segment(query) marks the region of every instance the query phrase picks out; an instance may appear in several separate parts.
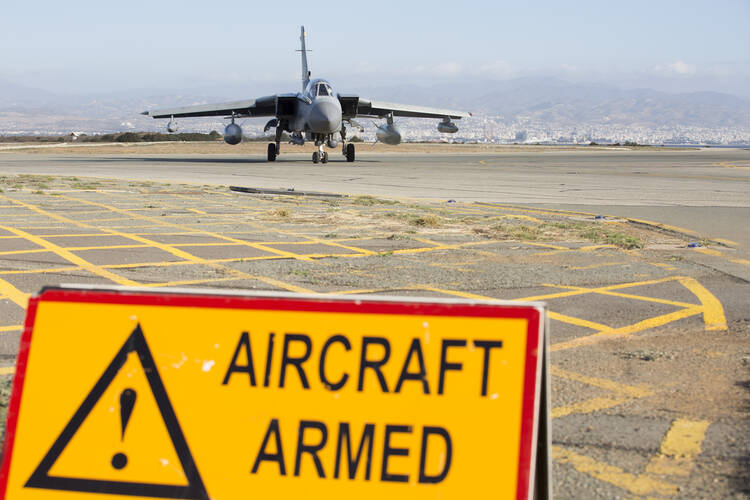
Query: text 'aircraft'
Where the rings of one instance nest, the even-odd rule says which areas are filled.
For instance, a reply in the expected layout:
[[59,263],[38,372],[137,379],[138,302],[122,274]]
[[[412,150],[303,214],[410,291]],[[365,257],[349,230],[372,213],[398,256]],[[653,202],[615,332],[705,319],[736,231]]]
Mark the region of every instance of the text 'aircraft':
[[310,79],[305,42],[305,31],[303,26],[300,33],[303,92],[267,96],[249,100],[146,111],[141,114],[157,118],[170,118],[167,128],[171,133],[177,129],[174,119],[185,117],[223,116],[231,119],[224,132],[224,141],[231,145],[239,144],[242,139],[242,128],[234,122],[236,118],[257,117],[275,117],[266,124],[264,132],[275,126],[275,143],[268,144],[268,161],[274,161],[279,154],[281,138],[284,131],[290,132],[290,144],[301,145],[312,140],[319,149],[311,155],[313,163],[328,163],[328,153],[324,151],[324,145],[334,148],[338,147],[337,135],[341,138],[343,154],[349,163],[355,160],[355,145],[346,141],[346,124],[363,131],[363,127],[353,119],[360,117],[386,119],[386,123],[377,127],[376,136],[379,141],[391,145],[398,145],[401,141],[401,132],[392,120],[396,117],[436,118],[443,120],[437,126],[440,133],[455,133],[459,128],[450,120],[472,116],[466,112],[419,106],[398,104],[365,99],[355,95],[334,93],[331,83],[323,79]]

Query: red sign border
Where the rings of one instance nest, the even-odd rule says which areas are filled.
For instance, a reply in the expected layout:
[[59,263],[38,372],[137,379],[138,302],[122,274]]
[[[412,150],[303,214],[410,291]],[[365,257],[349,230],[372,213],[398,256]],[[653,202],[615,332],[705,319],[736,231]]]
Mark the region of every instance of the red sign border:
[[534,476],[538,419],[547,418],[536,411],[540,406],[540,385],[544,344],[540,308],[536,305],[476,301],[421,298],[404,300],[399,297],[371,296],[319,296],[282,293],[242,294],[214,293],[208,294],[200,290],[163,290],[88,288],[66,288],[48,287],[30,299],[20,344],[8,413],[0,474],[0,498],[5,499],[19,411],[36,315],[40,302],[61,302],[164,306],[212,308],[380,314],[518,318],[527,320],[527,337],[517,489],[517,500],[530,498]]

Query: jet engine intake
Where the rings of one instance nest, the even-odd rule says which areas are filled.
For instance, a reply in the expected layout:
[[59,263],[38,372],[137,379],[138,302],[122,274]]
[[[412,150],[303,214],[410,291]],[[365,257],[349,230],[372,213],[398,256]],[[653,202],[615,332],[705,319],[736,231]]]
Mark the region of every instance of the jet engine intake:
[[172,119],[168,122],[166,129],[167,128],[168,133],[173,133],[177,131],[178,129],[177,123]]
[[376,132],[376,136],[378,141],[382,142],[389,145],[396,145],[400,144],[402,139],[402,135],[400,130],[395,124],[391,123],[387,123],[381,125],[377,127]]
[[456,124],[452,122],[448,118],[444,118],[442,122],[438,123],[437,130],[441,133],[455,133],[459,130]]
[[224,133],[224,141],[228,144],[232,145],[236,145],[240,143],[242,139],[242,130],[240,126],[234,123],[231,123],[226,126]]

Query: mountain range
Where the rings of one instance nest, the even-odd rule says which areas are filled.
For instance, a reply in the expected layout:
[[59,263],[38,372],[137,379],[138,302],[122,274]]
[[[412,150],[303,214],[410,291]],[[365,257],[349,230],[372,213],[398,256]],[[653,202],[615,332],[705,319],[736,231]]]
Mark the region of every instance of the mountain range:
[[[715,92],[668,93],[648,89],[622,89],[611,86],[577,83],[546,77],[527,77],[504,80],[451,81],[421,85],[412,84],[359,86],[355,89],[340,88],[341,93],[354,93],[374,99],[472,111],[476,117],[491,117],[497,122],[511,126],[515,124],[534,124],[552,129],[570,129],[592,127],[636,127],[640,129],[689,128],[735,130],[750,138],[750,101],[732,95]],[[212,88],[186,89],[170,92],[149,89],[97,94],[58,94],[0,80],[0,134],[39,133],[67,133],[74,130],[89,133],[131,130],[161,130],[165,124],[140,115],[141,111],[152,108],[257,97],[269,94],[269,87],[281,92],[296,91],[293,82],[276,86],[231,86]],[[221,127],[221,120],[185,120],[182,125],[183,130],[197,129],[202,130]],[[258,120],[251,128],[262,127],[264,120]]]

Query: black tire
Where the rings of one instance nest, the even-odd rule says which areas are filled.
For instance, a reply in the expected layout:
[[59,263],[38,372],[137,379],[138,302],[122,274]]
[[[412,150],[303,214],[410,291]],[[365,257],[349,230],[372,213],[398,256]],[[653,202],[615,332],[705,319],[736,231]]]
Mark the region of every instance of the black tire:
[[312,158],[313,163],[315,164],[319,163],[319,154],[317,151],[313,153]]
[[276,151],[276,147],[274,143],[269,143],[268,145],[267,158],[269,162],[271,162],[275,161],[277,155]]
[[347,162],[354,162],[355,160],[355,148],[354,144],[349,143],[351,144],[347,144],[346,151],[346,158]]
[[321,162],[325,164],[326,163],[328,162],[328,154],[327,152],[323,152],[321,160]]

